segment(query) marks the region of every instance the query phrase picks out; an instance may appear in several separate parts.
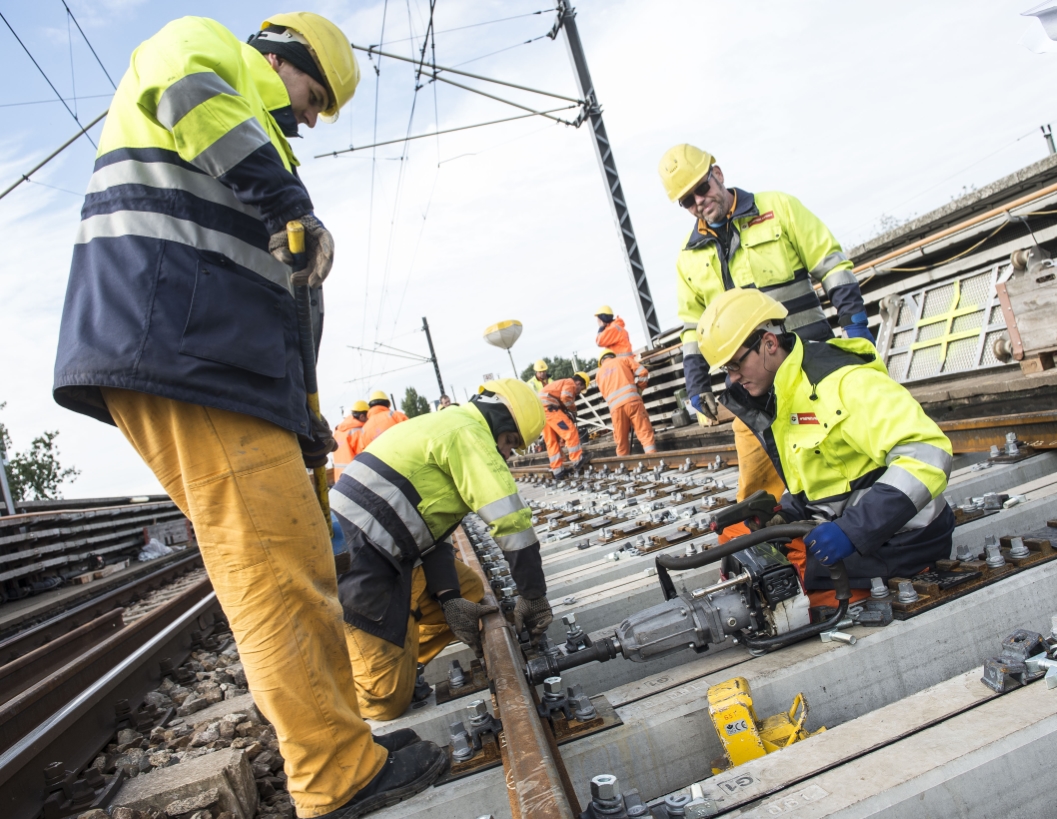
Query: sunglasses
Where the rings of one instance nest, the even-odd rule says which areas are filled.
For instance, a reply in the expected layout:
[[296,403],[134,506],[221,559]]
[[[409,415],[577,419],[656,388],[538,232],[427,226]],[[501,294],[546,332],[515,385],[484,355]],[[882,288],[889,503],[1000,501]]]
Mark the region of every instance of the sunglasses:
[[708,173],[703,181],[687,194],[679,200],[679,204],[684,208],[688,209],[694,206],[696,201],[696,197],[704,195],[709,191],[712,173],[712,168],[710,168]]
[[720,367],[727,373],[736,373],[741,370],[742,362],[752,353],[758,351],[759,346],[763,338],[763,334],[758,334],[756,338],[748,348],[746,352],[733,361]]

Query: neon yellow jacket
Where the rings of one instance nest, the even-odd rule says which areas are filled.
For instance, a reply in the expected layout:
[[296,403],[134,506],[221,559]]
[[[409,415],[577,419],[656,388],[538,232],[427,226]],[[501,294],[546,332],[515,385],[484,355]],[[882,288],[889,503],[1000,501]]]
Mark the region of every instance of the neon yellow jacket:
[[492,537],[503,551],[521,595],[533,600],[546,592],[537,538],[531,522],[532,513],[518,493],[514,480],[480,411],[472,404],[451,407],[445,412],[422,415],[395,426],[371,443],[346,469],[330,492],[331,506],[343,528],[351,558],[351,569],[339,578],[339,593],[348,622],[398,645],[403,645],[410,602],[411,570],[418,564],[424,567],[430,592],[459,588],[449,536],[467,514],[474,511],[490,526]]

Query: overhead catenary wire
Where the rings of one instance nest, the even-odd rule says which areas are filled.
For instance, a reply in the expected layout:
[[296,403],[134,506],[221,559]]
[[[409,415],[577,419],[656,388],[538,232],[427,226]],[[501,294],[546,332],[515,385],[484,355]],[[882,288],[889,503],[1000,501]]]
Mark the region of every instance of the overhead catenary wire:
[[96,60],[104,74],[115,90],[117,88],[116,84],[108,72],[105,66],[83,30],[67,4],[66,0],[62,0],[63,4],[66,9],[68,15],[68,19],[72,19],[82,36],[86,44]]
[[21,177],[0,193],[0,199],[2,199],[24,182],[32,181],[29,178],[82,136],[86,134],[86,130],[92,127],[104,118],[107,114],[109,109],[107,109],[82,128],[81,131],[73,136],[31,169],[20,176]]
[[[39,100],[8,103],[0,103],[0,108],[26,106],[30,105],[53,104],[62,101],[57,99],[49,99],[45,100]],[[82,95],[69,98],[77,101],[91,99],[106,98],[110,98],[114,95],[111,93],[104,94]]]
[[[437,32],[443,34],[507,21],[545,14],[550,12],[557,11],[556,7],[533,12],[492,20],[441,30]],[[398,40],[393,40],[376,44],[371,47],[376,48],[392,45],[416,39],[415,36]]]
[[492,52],[455,64],[453,68],[469,64],[519,47],[525,45],[547,38],[548,34],[546,33],[538,36]]
[[560,123],[571,126],[576,124],[544,112],[540,111],[513,101],[493,95],[479,89],[476,89],[441,76],[433,77],[438,81],[446,83],[462,89],[503,103],[522,110],[528,111],[535,115],[542,116]]

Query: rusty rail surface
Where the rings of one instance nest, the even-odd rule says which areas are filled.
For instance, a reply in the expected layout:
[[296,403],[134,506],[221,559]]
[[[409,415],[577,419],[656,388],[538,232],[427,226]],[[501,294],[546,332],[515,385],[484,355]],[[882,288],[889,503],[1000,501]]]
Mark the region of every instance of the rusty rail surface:
[[[641,462],[648,467],[657,466],[662,460],[669,465],[676,465],[690,458],[694,466],[700,468],[705,467],[719,456],[731,466],[736,465],[738,460],[736,451],[732,445],[712,445],[702,447],[623,456],[592,457],[588,463],[596,468],[604,464],[615,466],[623,464],[629,468]],[[548,463],[544,462],[536,465],[516,466],[510,468],[511,473],[515,475],[550,474]]]
[[[511,808],[515,819],[574,819],[580,813],[574,796],[568,793],[562,781],[569,782],[560,755],[556,754],[535,708],[533,693],[522,671],[519,650],[512,637],[505,617],[498,612],[484,617],[482,637],[486,666],[495,689],[496,706],[503,723],[502,753]],[[498,606],[475,552],[461,528],[454,533],[453,540],[466,564],[481,577],[485,590],[484,603]]]

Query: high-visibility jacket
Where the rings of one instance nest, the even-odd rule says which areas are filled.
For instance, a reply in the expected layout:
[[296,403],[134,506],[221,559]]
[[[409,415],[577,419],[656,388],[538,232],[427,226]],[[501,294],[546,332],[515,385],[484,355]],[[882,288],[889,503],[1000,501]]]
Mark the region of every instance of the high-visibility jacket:
[[600,365],[595,377],[598,388],[611,411],[617,407],[634,400],[641,400],[640,394],[648,382],[648,371],[640,364],[636,364],[633,359],[621,359],[608,356]]
[[75,243],[55,365],[54,396],[61,405],[112,423],[98,387],[117,387],[257,416],[300,434],[310,432],[289,268],[268,254],[269,235],[313,209],[309,195],[295,173],[297,163],[286,137],[298,128],[284,83],[262,54],[211,19],[187,17],[172,22],[138,47],[114,97],[102,133]]
[[[730,384],[719,400],[751,428],[763,445],[787,487],[782,499],[783,514],[789,520],[835,520],[855,547],[857,553],[845,561],[854,586],[867,587],[871,577],[909,576],[949,556],[954,517],[943,495],[952,466],[951,442],[905,388],[890,378],[870,342],[864,339],[833,339],[827,342],[798,341],[778,369],[771,392],[755,399],[739,384]],[[808,576],[824,581],[816,587],[825,589],[829,570],[809,561]]]
[[577,387],[572,378],[565,378],[552,381],[541,389],[538,393],[546,411],[560,411],[564,410],[574,415],[576,414]]
[[492,536],[503,551],[521,595],[534,599],[546,593],[537,537],[531,523],[532,513],[519,495],[512,476],[480,411],[471,404],[416,417],[373,442],[344,472],[330,492],[330,504],[342,527],[351,557],[350,569],[339,578],[339,595],[347,622],[402,647],[407,628],[413,567],[422,564],[430,593],[459,588],[450,536],[466,514],[476,512],[490,527]]
[[842,326],[865,310],[860,288],[852,271],[853,266],[828,228],[796,198],[780,192],[751,193],[733,188],[736,199],[731,219],[733,227],[729,250],[725,255],[717,239],[717,234],[701,221],[697,221],[676,261],[678,314],[683,326],[681,337],[688,395],[696,395],[710,391],[709,366],[699,351],[696,327],[706,307],[718,294],[735,287],[757,287],[783,304],[790,311],[784,327],[804,339],[823,340],[834,337],[813,284],[821,284],[823,292],[836,309]]
[[342,469],[350,463],[362,449],[360,438],[365,422],[361,421],[350,414],[337,426],[334,437],[339,446],[333,456],[335,468]]
[[368,418],[360,434],[360,451],[362,451],[384,432],[399,423],[409,420],[407,415],[401,411],[378,405],[368,409]]
[[[525,382],[533,389],[534,392],[538,393],[542,390],[545,385],[534,375]],[[552,383],[549,380],[548,383]]]
[[629,357],[632,353],[632,348],[628,331],[626,330],[624,321],[621,317],[617,316],[612,320],[599,329],[596,336],[596,345],[603,349],[610,349],[620,357]]

